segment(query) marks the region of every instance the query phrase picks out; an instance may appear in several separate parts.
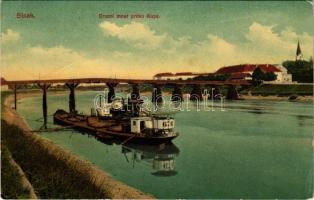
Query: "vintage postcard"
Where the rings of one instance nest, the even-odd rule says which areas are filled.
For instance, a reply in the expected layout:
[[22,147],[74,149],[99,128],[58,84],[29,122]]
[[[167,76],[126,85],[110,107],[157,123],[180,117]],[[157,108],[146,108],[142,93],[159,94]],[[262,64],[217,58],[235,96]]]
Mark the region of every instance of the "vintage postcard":
[[1,198],[8,199],[229,199],[311,199],[313,195],[313,132],[314,128],[313,85],[313,1],[173,1],[20,1],[2,0],[1,8]]

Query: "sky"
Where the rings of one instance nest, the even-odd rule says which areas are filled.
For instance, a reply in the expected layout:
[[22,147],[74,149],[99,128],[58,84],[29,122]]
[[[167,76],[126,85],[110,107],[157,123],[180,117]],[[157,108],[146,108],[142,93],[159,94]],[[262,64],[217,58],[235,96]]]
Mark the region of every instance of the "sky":
[[[204,1],[185,2],[173,1],[169,2],[163,1],[139,1],[135,2],[125,1],[52,1],[48,2],[38,1],[3,1],[1,7],[1,76],[9,80],[97,77],[116,78],[152,78],[154,74],[164,72],[213,72],[221,67],[235,64],[256,63],[264,63],[277,64],[287,60],[294,60],[298,40],[299,39],[304,59],[309,59],[313,54],[313,13],[312,6],[309,2],[301,1]],[[31,13],[36,17],[31,19],[19,19],[15,16],[18,12]],[[159,15],[158,19],[145,18],[139,19],[130,19],[133,14],[148,15]],[[99,18],[100,13],[104,15],[116,15],[121,14],[128,15],[127,19],[109,18]]]

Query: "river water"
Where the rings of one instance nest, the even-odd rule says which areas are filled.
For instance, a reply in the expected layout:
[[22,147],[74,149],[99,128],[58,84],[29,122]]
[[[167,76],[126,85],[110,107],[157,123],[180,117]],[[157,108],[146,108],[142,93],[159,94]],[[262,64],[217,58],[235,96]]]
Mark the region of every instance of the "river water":
[[[73,130],[66,130],[55,132],[40,133],[41,136],[71,151],[80,157],[89,161],[104,170],[114,178],[138,189],[150,193],[159,198],[299,198],[307,198],[313,194],[313,145],[312,141],[313,131],[313,107],[311,103],[280,101],[247,100],[243,101],[225,101],[223,112],[220,108],[220,102],[215,102],[215,111],[199,111],[191,104],[188,111],[179,112],[174,115],[176,122],[176,129],[181,135],[173,141],[173,145],[155,148],[139,145],[128,144],[124,146],[113,144],[104,144],[93,137]],[[38,130],[42,125],[41,97],[30,97],[19,100],[18,112],[23,116],[33,129]],[[49,128],[55,127],[52,122],[52,115],[59,107],[68,110],[68,95],[52,95],[48,93]],[[95,91],[89,92],[76,92],[77,111],[88,113],[93,105],[93,97],[100,92]]]

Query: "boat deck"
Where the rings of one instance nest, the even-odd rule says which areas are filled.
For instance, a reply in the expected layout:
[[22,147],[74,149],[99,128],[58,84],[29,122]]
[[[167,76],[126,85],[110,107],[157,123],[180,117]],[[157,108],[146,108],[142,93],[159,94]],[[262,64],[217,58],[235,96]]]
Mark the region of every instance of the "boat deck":
[[164,136],[160,135],[151,137],[149,137],[145,134],[141,133],[132,133],[130,132],[126,122],[123,122],[123,120],[115,120],[111,118],[105,119],[101,119],[97,117],[93,116],[77,115],[70,114],[62,110],[58,110],[54,115],[54,122],[58,124],[69,126],[76,129],[90,133],[101,139],[111,139],[115,138],[122,139],[126,142],[131,140],[135,142],[135,140],[147,143],[166,143],[177,137],[177,134],[170,136]]

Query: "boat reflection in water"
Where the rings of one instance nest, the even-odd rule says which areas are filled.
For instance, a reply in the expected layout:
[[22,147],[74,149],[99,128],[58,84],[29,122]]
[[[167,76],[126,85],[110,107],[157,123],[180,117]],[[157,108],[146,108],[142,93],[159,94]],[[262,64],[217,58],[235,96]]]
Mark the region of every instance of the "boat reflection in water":
[[173,144],[164,144],[157,146],[142,145],[132,144],[126,144],[122,146],[122,152],[129,163],[131,158],[133,168],[135,165],[135,163],[142,163],[147,164],[152,167],[153,170],[152,175],[159,176],[173,176],[177,174],[177,172],[175,169],[175,158],[179,155],[179,151],[178,147]]

